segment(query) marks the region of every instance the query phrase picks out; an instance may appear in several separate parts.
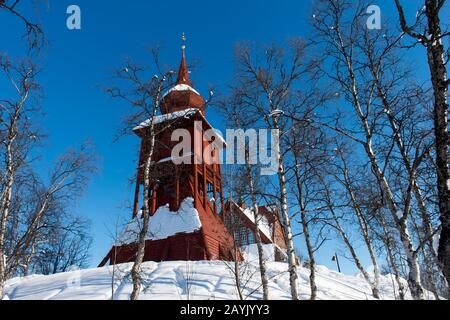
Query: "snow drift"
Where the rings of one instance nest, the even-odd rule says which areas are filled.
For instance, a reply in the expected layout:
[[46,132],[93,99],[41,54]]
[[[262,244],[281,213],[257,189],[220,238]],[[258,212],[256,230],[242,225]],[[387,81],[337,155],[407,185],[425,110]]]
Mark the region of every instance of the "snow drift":
[[[150,219],[146,240],[161,240],[180,233],[191,233],[197,231],[201,228],[201,222],[197,210],[194,208],[193,199],[189,197],[182,202],[178,211],[174,212],[170,211],[169,205],[159,207],[154,215]],[[120,245],[127,244],[135,242],[142,227],[142,220],[139,216],[135,218],[126,225],[122,234],[118,238],[117,244]]]
[[[238,298],[232,270],[234,264],[218,261],[173,261],[171,262],[144,262],[143,267],[143,290],[139,299],[198,299],[202,300],[215,299],[225,300]],[[132,290],[132,282],[129,274],[132,264],[119,265],[93,269],[79,270],[47,276],[37,275],[9,280],[6,284],[6,298],[15,300],[30,299],[36,300],[49,299],[61,300],[66,299],[128,299]],[[370,288],[360,276],[351,276],[332,271],[323,266],[317,266],[317,273],[318,299],[325,300],[341,300],[372,299]],[[290,299],[289,281],[286,263],[274,262],[268,262],[267,267],[270,299]],[[249,281],[243,291],[245,296],[249,299],[261,299],[260,281],[258,273],[257,261],[247,263],[243,276],[243,282]],[[393,287],[394,280],[389,276],[381,276],[380,291],[382,299],[395,299],[397,289]],[[300,299],[309,299],[309,270],[305,268],[298,268]],[[432,299],[431,294],[426,293],[426,297]]]

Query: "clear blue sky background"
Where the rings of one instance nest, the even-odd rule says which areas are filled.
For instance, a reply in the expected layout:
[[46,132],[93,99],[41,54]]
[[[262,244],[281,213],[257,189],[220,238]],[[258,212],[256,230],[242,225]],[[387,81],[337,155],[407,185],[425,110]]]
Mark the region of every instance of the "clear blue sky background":
[[[124,106],[105,95],[98,86],[110,83],[111,71],[122,64],[124,58],[129,56],[143,62],[151,60],[145,49],[150,44],[164,44],[163,60],[177,67],[180,57],[180,34],[186,32],[188,59],[198,58],[202,65],[191,75],[197,89],[205,95],[209,84],[224,90],[231,79],[233,72],[233,52],[236,42],[244,40],[266,43],[285,40],[292,36],[308,36],[307,20],[311,17],[310,0],[244,1],[188,1],[100,0],[50,0],[37,11],[32,6],[26,11],[39,15],[49,43],[39,60],[43,70],[40,77],[46,95],[43,106],[46,114],[41,121],[49,137],[41,151],[42,157],[39,167],[43,173],[56,156],[70,146],[77,146],[87,139],[93,140],[100,159],[101,171],[94,177],[85,193],[74,210],[92,221],[94,240],[92,252],[92,266],[96,265],[108,251],[112,242],[110,235],[118,218],[129,217],[131,211],[126,208],[133,198],[133,188],[128,179],[134,174],[139,140],[135,137],[124,138],[118,142],[113,141],[124,112]],[[0,12],[0,50],[15,56],[24,56],[23,26],[15,19]],[[66,7],[71,4],[80,5],[82,13],[82,30],[71,31],[66,28]],[[339,252],[340,242],[330,241],[318,254],[318,263],[337,269],[330,259],[335,250]],[[394,13],[391,0],[378,0],[372,3],[381,6],[383,18]],[[222,130],[224,121],[216,114],[210,111],[207,118],[218,128]],[[357,272],[352,263],[341,258],[342,270],[347,273]],[[424,81],[428,79],[426,65],[418,65],[417,72]]]

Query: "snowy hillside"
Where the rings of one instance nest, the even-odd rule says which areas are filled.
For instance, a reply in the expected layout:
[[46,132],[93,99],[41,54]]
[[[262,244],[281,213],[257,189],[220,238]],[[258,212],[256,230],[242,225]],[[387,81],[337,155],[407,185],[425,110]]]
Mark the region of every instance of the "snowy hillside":
[[[144,267],[144,290],[139,298],[144,299],[238,299],[232,271],[232,265],[217,261],[212,262],[208,261],[189,262],[185,261],[174,261],[172,262],[145,262]],[[132,289],[129,273],[132,264],[124,264],[115,268],[111,266],[93,269],[75,271],[47,276],[31,276],[24,278],[15,278],[8,281],[6,285],[6,299],[112,299],[128,299]],[[317,273],[318,299],[372,299],[369,287],[361,277],[344,275],[320,266]],[[270,299],[290,299],[287,269],[287,263],[268,262],[268,276],[270,280]],[[256,263],[251,262],[242,277],[244,282],[248,282],[243,293],[251,299],[261,299]],[[300,294],[302,299],[309,299],[308,269],[300,268],[299,273]],[[394,299],[394,295],[391,278],[382,276],[380,292],[383,299]],[[114,281],[114,294],[112,290],[113,270],[115,274]],[[432,297],[427,294],[427,299]]]

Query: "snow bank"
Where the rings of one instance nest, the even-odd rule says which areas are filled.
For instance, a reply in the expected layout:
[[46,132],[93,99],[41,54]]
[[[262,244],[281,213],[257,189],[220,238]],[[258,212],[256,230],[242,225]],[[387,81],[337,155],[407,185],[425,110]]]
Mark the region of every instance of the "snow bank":
[[[257,246],[256,244],[250,244],[252,245],[243,246],[240,248],[244,258],[246,261],[254,263],[258,263],[259,259],[258,251]],[[279,248],[273,244],[264,244],[262,245],[263,249],[263,254],[264,258],[266,261],[275,262],[275,250],[279,250],[282,252],[284,251]]]
[[[178,211],[174,212],[170,211],[169,205],[163,206],[157,209],[156,213],[150,218],[148,231],[146,239],[149,240],[158,240],[167,238],[180,233],[191,233],[197,231],[201,228],[201,223],[198,212],[194,207],[193,199],[189,197],[182,202]],[[126,225],[122,234],[118,238],[117,244],[121,245],[136,242],[139,233],[142,227],[142,220],[139,214],[138,217],[134,218],[131,222]]]
[[[171,262],[146,262],[142,265],[143,289],[139,299],[198,299],[203,300],[212,299],[225,300],[238,298],[232,270],[234,264],[218,261],[173,261]],[[132,290],[132,283],[130,279],[130,271],[132,264],[123,264],[115,267],[111,266],[100,268],[69,272],[46,276],[35,276],[12,279],[6,282],[5,292],[9,299],[14,300],[26,299],[31,300],[49,299],[54,300],[75,299],[80,300],[89,299],[101,300],[110,299],[128,299]],[[318,289],[318,300],[359,300],[372,299],[371,290],[365,281],[358,277],[346,275],[330,270],[324,267],[318,267],[316,278]],[[270,299],[290,299],[290,295],[288,267],[287,263],[267,262],[267,269]],[[242,283],[247,283],[243,289],[244,295],[250,299],[261,299],[262,295],[257,263],[248,263],[242,276]],[[309,299],[309,269],[299,267],[298,274],[299,293],[301,299]],[[382,299],[395,299],[392,278],[381,276],[380,291]],[[432,298],[432,295],[427,293],[426,298]],[[114,290],[110,289],[113,282]]]

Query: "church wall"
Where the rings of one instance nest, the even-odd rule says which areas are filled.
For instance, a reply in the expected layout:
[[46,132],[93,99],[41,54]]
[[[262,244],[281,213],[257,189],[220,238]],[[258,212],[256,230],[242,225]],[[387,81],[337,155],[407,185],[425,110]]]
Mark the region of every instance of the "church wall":
[[[161,240],[147,240],[145,248],[144,261],[157,261],[194,260],[206,260],[207,258],[204,248],[205,246],[201,230],[196,232],[187,234],[180,234]],[[112,248],[110,264],[116,264],[132,262],[134,261],[137,248],[136,244],[130,244]]]

